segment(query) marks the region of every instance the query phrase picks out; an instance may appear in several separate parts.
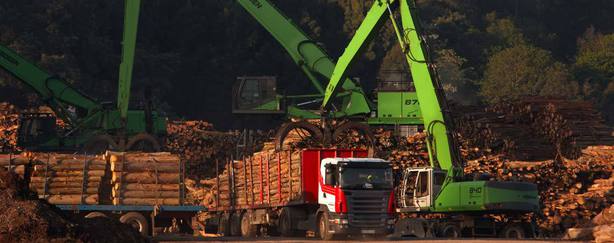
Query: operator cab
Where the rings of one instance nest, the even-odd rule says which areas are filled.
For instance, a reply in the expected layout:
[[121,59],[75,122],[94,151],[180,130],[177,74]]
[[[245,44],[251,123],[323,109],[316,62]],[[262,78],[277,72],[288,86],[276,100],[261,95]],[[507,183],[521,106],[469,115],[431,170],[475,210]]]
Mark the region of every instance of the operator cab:
[[232,106],[234,114],[254,114],[263,113],[267,114],[276,113],[285,113],[277,94],[276,77],[272,76],[243,76],[237,78],[233,88]]
[[405,211],[414,212],[428,210],[432,206],[440,191],[447,175],[446,171],[435,169],[431,167],[418,167],[416,168],[409,168],[405,171],[401,185],[401,201],[399,202]]
[[50,113],[25,113],[20,116],[20,124],[18,132],[17,141],[18,146],[23,148],[27,148],[38,145],[44,144],[57,137],[56,123],[56,119],[54,115]]

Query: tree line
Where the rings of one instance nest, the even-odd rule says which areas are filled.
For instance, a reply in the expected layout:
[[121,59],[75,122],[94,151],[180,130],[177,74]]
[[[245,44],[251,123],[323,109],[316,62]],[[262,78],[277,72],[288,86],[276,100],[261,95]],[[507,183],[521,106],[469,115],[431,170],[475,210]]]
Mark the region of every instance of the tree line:
[[[431,54],[449,98],[460,104],[492,103],[528,95],[559,96],[593,101],[610,122],[614,120],[614,23],[608,18],[614,9],[614,2],[607,0],[520,0],[500,1],[478,0],[418,0],[417,5],[421,22],[430,45]],[[230,112],[232,86],[236,77],[246,75],[277,75],[281,88],[291,93],[311,89],[308,81],[275,40],[235,1],[221,0],[194,1],[190,0],[143,0],[140,20],[133,86],[135,107],[141,103],[144,87],[152,87],[158,108],[173,117],[208,120],[221,127],[238,127],[242,125]],[[10,47],[52,73],[62,76],[87,93],[101,100],[115,101],[122,35],[123,1],[88,0],[53,0],[31,1],[7,0],[0,2],[0,43]],[[321,43],[331,56],[338,57],[369,9],[372,1],[342,0],[275,0],[275,4],[314,39]],[[369,93],[382,71],[406,68],[392,28],[388,22],[351,71],[350,76],[359,77]],[[26,88],[0,71],[1,99],[25,106],[40,103],[33,95],[20,95]]]

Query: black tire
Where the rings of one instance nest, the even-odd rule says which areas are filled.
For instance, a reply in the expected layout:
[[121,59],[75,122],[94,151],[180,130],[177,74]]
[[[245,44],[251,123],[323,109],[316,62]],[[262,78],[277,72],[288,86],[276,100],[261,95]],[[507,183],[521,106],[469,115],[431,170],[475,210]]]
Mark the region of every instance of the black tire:
[[219,217],[218,226],[218,234],[221,234],[225,236],[229,236],[231,235],[230,228],[231,230],[230,221],[230,215],[228,214],[224,214]]
[[241,214],[237,213],[235,213],[231,215],[229,219],[230,219],[229,226],[230,224],[230,236],[241,236]]
[[500,238],[513,239],[524,239],[526,235],[526,233],[524,229],[521,225],[517,224],[513,223],[515,224],[509,224],[503,228],[503,230],[499,233]]
[[241,231],[241,236],[245,238],[252,238],[256,236],[257,230],[256,232],[257,226],[252,224],[251,223],[251,216],[250,212],[246,212],[242,214],[241,221],[240,229]]
[[106,134],[104,135],[98,135],[91,138],[81,147],[80,151],[81,153],[90,154],[102,154],[108,150],[118,150],[119,148],[118,146],[111,136]]
[[93,218],[102,217],[106,218],[109,217],[105,214],[101,212],[91,212],[87,214],[83,217],[88,219]]
[[440,237],[447,238],[460,238],[461,236],[461,232],[460,228],[457,224],[449,223],[443,225],[440,230]]
[[142,214],[135,212],[128,212],[120,217],[119,221],[123,223],[127,224],[133,227],[134,228],[144,236],[148,236],[150,228],[149,229],[149,224],[147,220]]
[[333,234],[328,231],[329,227],[328,217],[326,212],[325,212],[321,214],[318,219],[318,230],[319,236],[321,240],[331,240],[334,238],[334,234]]
[[279,232],[281,236],[288,237],[295,236],[296,234],[292,227],[292,216],[289,209],[284,207],[281,211],[279,218],[278,227]]
[[127,151],[131,151],[152,152],[157,152],[161,151],[161,146],[157,138],[147,133],[140,133],[130,138],[127,143],[126,148]]

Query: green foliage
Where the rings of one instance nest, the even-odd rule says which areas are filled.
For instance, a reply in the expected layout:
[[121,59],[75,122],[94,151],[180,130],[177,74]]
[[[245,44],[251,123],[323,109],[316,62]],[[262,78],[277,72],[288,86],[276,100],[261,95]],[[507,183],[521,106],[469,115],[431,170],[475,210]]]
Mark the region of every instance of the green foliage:
[[603,35],[595,32],[595,28],[589,28],[578,42],[578,53],[576,57],[574,74],[576,79],[580,81],[582,95],[586,98],[592,100],[600,106],[605,116],[610,120],[614,121],[614,34]]
[[481,86],[481,94],[490,102],[498,102],[503,100],[507,100],[529,95],[557,96],[570,98],[575,96],[577,92],[577,84],[571,80],[570,73],[565,65],[554,60],[550,52],[540,48],[528,45],[519,45],[513,47],[507,48],[495,54],[489,59]]

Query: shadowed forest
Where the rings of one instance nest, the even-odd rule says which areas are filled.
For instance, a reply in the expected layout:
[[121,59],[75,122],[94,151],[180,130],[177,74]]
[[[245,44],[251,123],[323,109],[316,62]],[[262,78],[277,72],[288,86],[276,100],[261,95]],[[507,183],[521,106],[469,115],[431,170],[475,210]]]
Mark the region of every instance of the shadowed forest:
[[[422,24],[427,32],[432,55],[449,98],[460,104],[492,103],[527,95],[544,95],[589,100],[595,103],[611,125],[614,121],[614,23],[610,16],[614,11],[614,0],[518,0],[502,1],[480,0],[418,0],[417,4]],[[232,86],[237,76],[250,75],[276,75],[282,90],[292,93],[311,89],[310,83],[273,37],[233,0],[147,0],[142,3],[133,84],[133,107],[141,106],[143,90],[148,86],[153,90],[157,109],[174,118],[199,119],[209,120],[219,128],[241,127],[240,119],[233,119],[231,112],[231,98]],[[115,101],[122,40],[123,1],[87,0],[42,0],[36,1],[6,0],[0,2],[0,44],[10,47],[50,72],[65,78],[88,94],[100,100]],[[373,1],[278,0],[273,2],[314,39],[321,43],[332,57],[339,57]],[[371,91],[379,74],[386,70],[404,69],[406,65],[391,26],[387,23],[351,71],[351,77],[359,77],[367,92]],[[23,107],[40,104],[34,93],[0,70],[0,101],[7,101]]]

